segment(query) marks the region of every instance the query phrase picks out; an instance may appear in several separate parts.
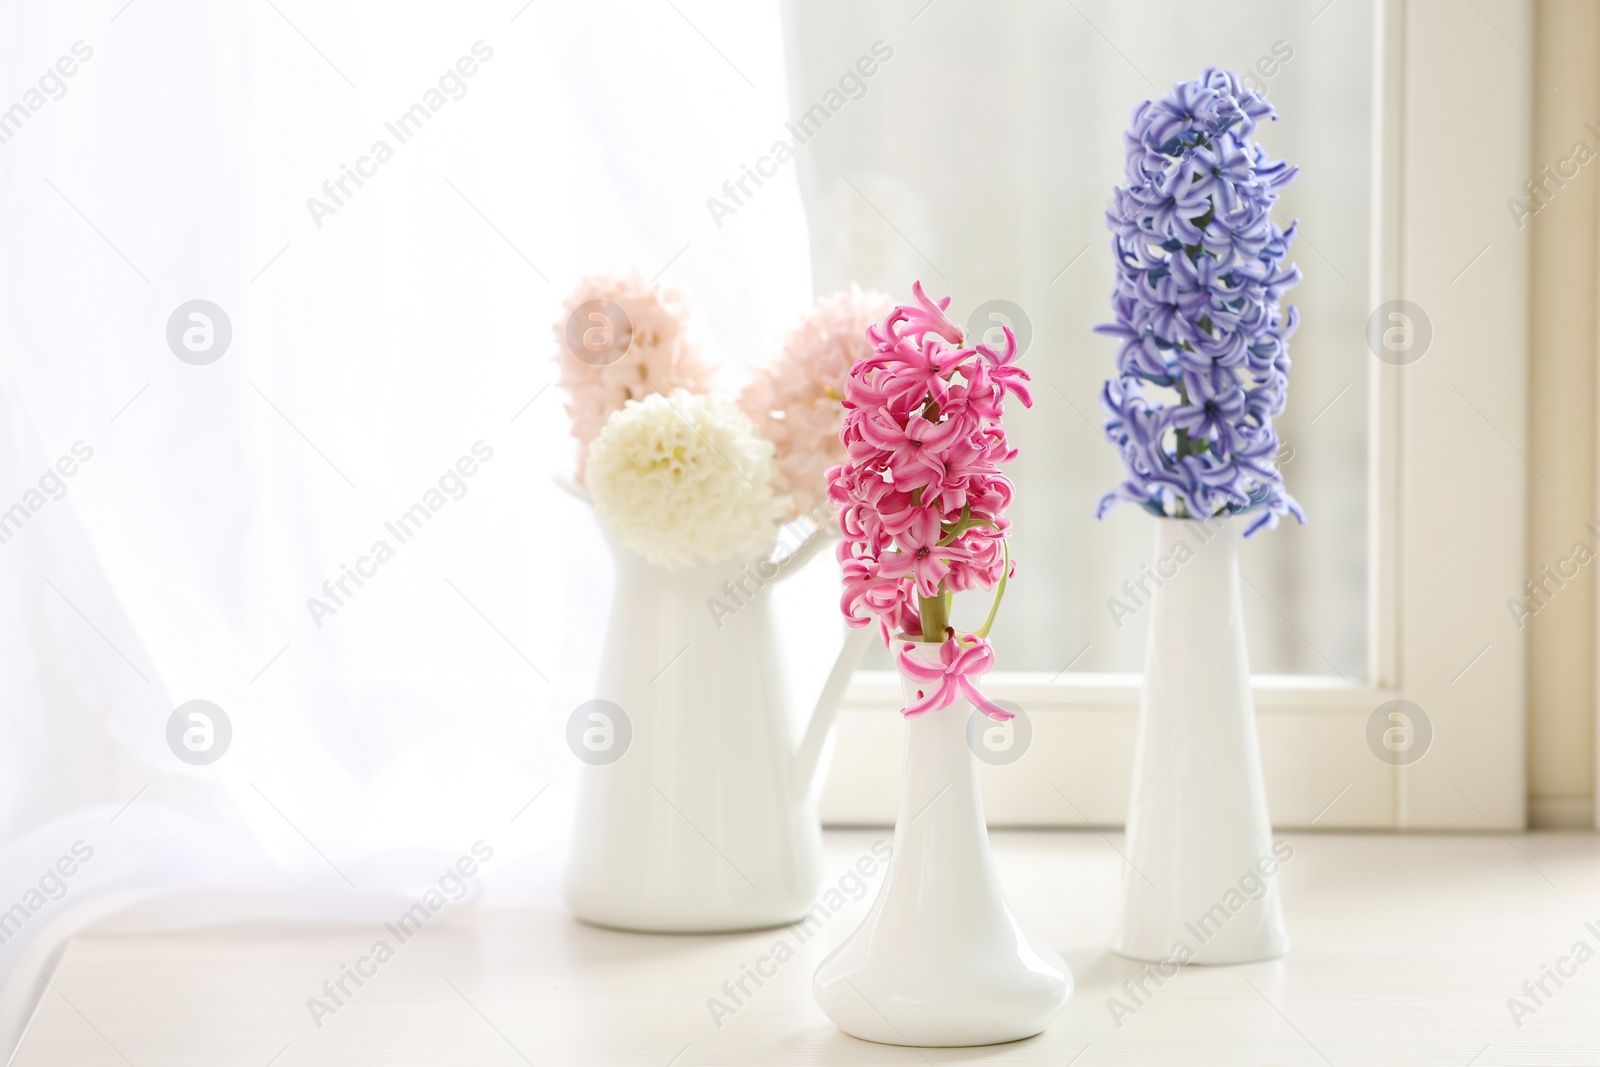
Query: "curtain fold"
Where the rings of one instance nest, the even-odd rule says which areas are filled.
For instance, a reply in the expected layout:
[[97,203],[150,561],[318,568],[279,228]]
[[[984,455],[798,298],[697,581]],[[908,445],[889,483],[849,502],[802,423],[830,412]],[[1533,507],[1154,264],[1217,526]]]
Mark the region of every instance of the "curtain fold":
[[[81,929],[161,929],[263,918],[371,922],[392,918],[478,842],[490,850],[462,901],[502,907],[549,895],[558,881],[574,761],[562,740],[566,714],[590,696],[611,578],[591,516],[552,484],[573,459],[551,359],[560,301],[585,272],[638,268],[697,296],[732,388],[741,366],[765,354],[811,298],[803,219],[792,177],[719,228],[704,203],[786,117],[777,11],[619,5],[226,4],[115,2],[79,7],[23,5],[0,11],[0,62],[43,101],[9,126],[0,114],[0,699],[0,1049],[13,1048],[65,939]],[[198,699],[221,708],[232,738],[214,763],[185,762],[169,739],[175,710]],[[191,352],[181,341],[191,301],[207,301],[213,347],[227,322],[227,350]],[[394,523],[421,503],[424,517],[402,538]]]

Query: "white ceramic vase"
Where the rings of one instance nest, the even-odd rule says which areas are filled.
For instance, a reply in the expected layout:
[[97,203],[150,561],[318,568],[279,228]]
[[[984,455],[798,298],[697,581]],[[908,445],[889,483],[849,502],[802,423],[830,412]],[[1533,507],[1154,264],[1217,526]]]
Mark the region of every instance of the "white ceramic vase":
[[1289,951],[1277,875],[1281,857],[1274,855],[1251,692],[1234,523],[1227,518],[1208,520],[1159,519],[1144,678],[1132,795],[1128,815],[1123,901],[1112,949],[1119,954],[1141,960],[1226,964],[1274,958]]
[[[975,759],[966,736],[972,705],[963,698],[949,707],[905,720],[905,760],[893,857],[879,892],[863,924],[822,962],[813,979],[813,993],[829,1019],[852,1036],[888,1044],[922,1046],[973,1046],[1018,1040],[1041,1032],[1062,1009],[1074,985],[1065,962],[1017,922],[1005,899],[990,853]],[[920,656],[937,663],[938,645],[918,645]],[[914,684],[902,678],[909,702]]]
[[769,586],[804,562],[735,561],[670,572],[615,546],[616,582],[594,703],[578,708],[569,724],[569,743],[584,761],[563,896],[576,917],[598,925],[651,932],[717,932],[776,926],[797,920],[812,903],[821,883],[822,847],[815,797],[820,759],[837,705],[870,631],[852,631],[805,729],[791,715],[782,646],[774,627]]

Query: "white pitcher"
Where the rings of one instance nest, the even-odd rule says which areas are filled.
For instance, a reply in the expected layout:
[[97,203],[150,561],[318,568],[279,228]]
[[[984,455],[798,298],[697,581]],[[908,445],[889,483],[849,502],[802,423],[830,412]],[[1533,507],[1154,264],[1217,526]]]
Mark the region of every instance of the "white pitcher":
[[655,932],[735,931],[787,924],[800,918],[816,897],[822,877],[822,843],[816,805],[820,757],[843,691],[872,631],[856,630],[846,641],[806,728],[797,738],[790,711],[782,645],[773,626],[770,585],[797,570],[826,539],[818,537],[780,566],[769,561],[731,561],[671,573],[613,545],[617,579],[597,690],[598,703],[577,717],[596,753],[585,760],[565,885],[566,904],[579,919],[604,926]]

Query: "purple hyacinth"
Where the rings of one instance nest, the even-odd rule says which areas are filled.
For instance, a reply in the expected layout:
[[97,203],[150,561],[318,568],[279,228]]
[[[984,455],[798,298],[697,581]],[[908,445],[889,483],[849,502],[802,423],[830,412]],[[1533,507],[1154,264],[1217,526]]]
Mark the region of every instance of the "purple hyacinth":
[[1298,223],[1281,230],[1270,217],[1280,189],[1294,178],[1298,169],[1273,160],[1249,138],[1261,118],[1277,119],[1271,104],[1228,71],[1207,67],[1196,80],[1178,84],[1157,102],[1144,101],[1134,110],[1126,136],[1126,185],[1116,188],[1107,216],[1118,273],[1111,301],[1116,321],[1095,331],[1121,339],[1115,374],[1102,391],[1107,436],[1118,446],[1128,469],[1127,480],[1101,499],[1096,516],[1103,517],[1120,499],[1136,502],[1157,516],[1202,518],[1227,513],[1260,512],[1243,533],[1276,527],[1282,513],[1306,521],[1299,504],[1285,491],[1275,460],[1279,444],[1271,420],[1284,410],[1290,362],[1287,341],[1299,322],[1296,308],[1280,311],[1281,296],[1301,279],[1299,269],[1285,260]]

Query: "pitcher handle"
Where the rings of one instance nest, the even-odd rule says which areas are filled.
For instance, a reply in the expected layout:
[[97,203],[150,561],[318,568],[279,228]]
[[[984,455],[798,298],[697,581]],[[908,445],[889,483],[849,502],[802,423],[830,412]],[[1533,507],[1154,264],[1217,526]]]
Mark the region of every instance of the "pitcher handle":
[[837,716],[843,696],[855,669],[876,631],[875,627],[867,626],[850,630],[817,701],[795,759],[796,774],[793,779],[802,796],[809,795],[817,784],[814,780],[820,765],[821,754],[829,732]]
[[569,495],[585,504],[592,504],[592,500],[586,488],[580,485],[573,479],[561,474],[552,476],[553,483]]

